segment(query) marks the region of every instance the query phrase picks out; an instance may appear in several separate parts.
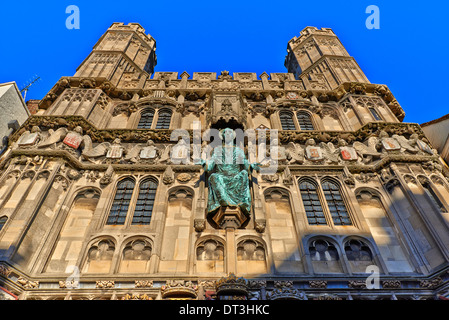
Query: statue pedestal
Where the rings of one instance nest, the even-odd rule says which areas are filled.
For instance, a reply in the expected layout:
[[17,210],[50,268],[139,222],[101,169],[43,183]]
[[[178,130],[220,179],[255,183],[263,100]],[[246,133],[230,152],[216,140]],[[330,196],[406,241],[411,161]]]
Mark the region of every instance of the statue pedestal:
[[221,207],[218,211],[212,218],[212,219],[220,229],[238,229],[247,221],[248,217],[242,213],[239,207]]

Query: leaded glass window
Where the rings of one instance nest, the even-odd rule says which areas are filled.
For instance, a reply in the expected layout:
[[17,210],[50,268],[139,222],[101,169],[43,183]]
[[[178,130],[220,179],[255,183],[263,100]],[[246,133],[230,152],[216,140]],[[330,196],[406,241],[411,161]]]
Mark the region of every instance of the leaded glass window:
[[291,112],[280,112],[280,114],[279,115],[282,127],[282,130],[296,130],[296,129]]
[[151,129],[154,117],[154,110],[150,109],[147,109],[142,112],[140,120],[138,125],[138,129]]
[[170,127],[172,112],[168,110],[162,109],[164,110],[160,110],[158,114],[158,119],[156,127],[156,129],[169,129]]
[[339,186],[335,183],[328,181],[322,182],[322,187],[329,210],[332,218],[335,225],[352,225],[347,209],[342,197]]
[[314,130],[314,126],[313,125],[309,114],[305,112],[298,112],[297,115],[298,122],[301,130],[307,131],[308,130]]
[[151,179],[147,179],[140,184],[139,193],[134,213],[132,224],[137,225],[135,224],[144,225],[149,225],[151,221],[152,213],[154,205],[156,193],[158,185],[157,182]]
[[325,225],[326,221],[321,203],[318,194],[317,190],[317,186],[313,183],[309,181],[302,181],[299,186],[303,203],[308,221],[309,224],[320,225]]
[[118,183],[117,189],[113,203],[110,212],[107,222],[108,225],[124,225],[126,218],[128,212],[131,199],[135,185],[134,181],[131,179],[125,179]]

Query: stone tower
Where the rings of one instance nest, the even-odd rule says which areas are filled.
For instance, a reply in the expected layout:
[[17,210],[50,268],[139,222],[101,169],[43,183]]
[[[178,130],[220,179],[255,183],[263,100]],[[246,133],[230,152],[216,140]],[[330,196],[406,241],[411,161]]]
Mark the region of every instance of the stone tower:
[[[371,84],[330,29],[307,28],[289,42],[285,73],[217,72],[156,72],[155,40],[137,24],[114,23],[100,39],[74,76],[63,76],[39,103],[39,108],[10,139],[8,150],[0,157],[0,288],[0,297],[7,299],[271,299],[435,299],[438,295],[447,296],[449,257],[449,172],[417,123],[403,123],[404,111],[386,85]],[[212,171],[206,170],[210,129],[226,129],[244,133],[242,152],[252,166],[276,163],[276,171],[269,173],[245,168],[238,173],[249,197],[244,211],[221,202],[216,214],[208,215]],[[368,290],[366,278],[377,274],[376,290]]]
[[130,24],[126,26],[122,23],[114,23],[100,39],[94,47],[91,53],[78,68],[75,77],[86,78],[104,78],[111,82],[115,86],[120,85],[125,87],[134,85],[138,86],[142,86],[145,82],[153,73],[157,63],[156,54],[156,42],[150,35],[146,35],[144,29],[138,24]]
[[313,89],[332,90],[346,82],[351,82],[370,83],[353,57],[350,56],[338,38],[331,29],[327,28],[318,29],[314,27],[307,27],[301,33],[299,38],[295,37],[289,41],[287,50],[288,54],[285,61],[285,65],[289,72],[294,74],[296,79],[301,80]]

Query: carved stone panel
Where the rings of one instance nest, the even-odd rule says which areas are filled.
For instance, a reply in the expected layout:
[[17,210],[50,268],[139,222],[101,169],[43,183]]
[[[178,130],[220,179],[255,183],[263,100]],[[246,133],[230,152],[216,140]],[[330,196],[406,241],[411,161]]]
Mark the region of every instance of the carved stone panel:
[[208,120],[213,124],[221,120],[228,122],[232,120],[246,126],[246,118],[247,108],[239,94],[226,93],[226,94],[217,93],[213,95],[211,103],[211,107],[209,110]]

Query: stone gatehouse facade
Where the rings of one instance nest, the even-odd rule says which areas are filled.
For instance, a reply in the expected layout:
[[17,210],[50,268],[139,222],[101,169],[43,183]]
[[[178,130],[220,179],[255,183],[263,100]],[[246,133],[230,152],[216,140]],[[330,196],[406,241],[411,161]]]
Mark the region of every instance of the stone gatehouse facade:
[[[138,24],[114,23],[100,39],[72,77],[62,77],[39,103],[39,110],[11,137],[9,148],[0,161],[0,297],[7,299],[155,299],[300,299],[435,299],[448,294],[449,230],[449,190],[448,171],[418,125],[403,122],[405,113],[386,85],[372,84],[331,29],[308,27],[288,43],[285,73],[194,72],[156,72],[156,41]],[[181,145],[171,138],[178,128],[186,132],[192,142],[199,127],[201,136],[210,128],[221,129],[228,128],[252,131],[257,136],[278,130],[278,144],[269,154],[278,161],[277,171],[272,174],[250,173],[252,206],[249,219],[243,226],[227,227],[215,224],[206,215],[209,182],[203,168],[192,159],[192,146],[184,145],[180,153],[173,152]],[[250,162],[259,149],[247,142],[244,149]]]

